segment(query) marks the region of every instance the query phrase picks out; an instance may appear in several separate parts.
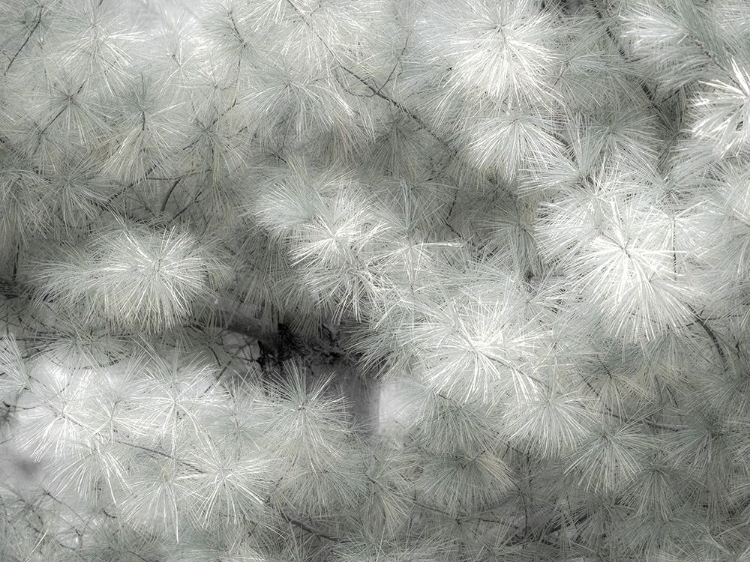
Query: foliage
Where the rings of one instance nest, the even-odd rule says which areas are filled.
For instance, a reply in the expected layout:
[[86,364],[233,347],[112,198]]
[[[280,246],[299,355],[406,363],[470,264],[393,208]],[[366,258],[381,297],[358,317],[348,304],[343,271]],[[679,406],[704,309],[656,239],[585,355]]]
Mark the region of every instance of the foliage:
[[750,560],[750,358],[747,339],[750,305],[750,16],[745,0],[210,0],[185,7],[105,0],[0,0],[0,433],[2,437],[0,559],[75,561],[379,561],[610,560],[615,561]]

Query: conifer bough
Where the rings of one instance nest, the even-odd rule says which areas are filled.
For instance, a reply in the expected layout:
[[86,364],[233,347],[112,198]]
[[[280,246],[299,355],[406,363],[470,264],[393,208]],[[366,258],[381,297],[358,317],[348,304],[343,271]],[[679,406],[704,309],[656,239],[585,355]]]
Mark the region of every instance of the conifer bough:
[[750,7],[745,0],[210,0],[187,5],[113,0],[0,0],[0,561],[372,561],[750,561],[750,298]]

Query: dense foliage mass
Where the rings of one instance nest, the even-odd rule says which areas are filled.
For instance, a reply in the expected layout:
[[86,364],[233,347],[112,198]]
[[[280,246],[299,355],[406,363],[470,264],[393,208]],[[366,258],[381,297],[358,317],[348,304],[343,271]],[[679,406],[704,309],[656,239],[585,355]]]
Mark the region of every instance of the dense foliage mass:
[[130,9],[117,0],[0,0],[0,426],[5,484],[0,489],[0,559],[4,561],[544,561],[750,561],[750,351],[747,338],[750,305],[750,7],[745,0],[210,0],[183,12]]

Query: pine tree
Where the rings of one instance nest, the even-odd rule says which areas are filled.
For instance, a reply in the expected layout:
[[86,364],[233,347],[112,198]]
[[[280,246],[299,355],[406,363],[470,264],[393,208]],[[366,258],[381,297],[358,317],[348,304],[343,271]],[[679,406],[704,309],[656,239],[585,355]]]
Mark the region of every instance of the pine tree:
[[2,438],[0,561],[501,561],[750,561],[750,298],[750,8],[744,0],[214,0],[179,6],[104,0],[0,0],[0,434]]

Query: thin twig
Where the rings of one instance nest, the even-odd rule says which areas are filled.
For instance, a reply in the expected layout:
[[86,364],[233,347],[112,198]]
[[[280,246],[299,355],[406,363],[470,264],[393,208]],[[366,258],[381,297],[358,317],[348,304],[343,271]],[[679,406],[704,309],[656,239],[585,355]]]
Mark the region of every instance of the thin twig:
[[22,44],[16,52],[10,61],[4,72],[6,76],[8,72],[21,52],[25,47],[41,23],[44,6],[40,4],[36,21]]
[[[617,38],[612,31],[609,25],[605,24],[605,30],[606,34],[610,40],[617,49],[619,54],[625,62],[630,63],[632,62]],[[643,82],[640,85],[650,104],[654,109],[658,110],[654,95],[650,88]],[[604,23],[604,17],[597,1],[593,0],[592,2],[597,18]]]
[[336,537],[314,528],[298,520],[291,517],[281,510],[279,510],[280,515],[289,523],[309,533],[332,542],[340,543],[349,541],[349,539]]
[[175,189],[182,179],[181,177],[174,181],[172,185],[169,189],[164,198],[160,207],[160,214],[164,214],[169,199]]
[[724,368],[725,373],[729,373],[731,371],[729,360],[721,345],[718,338],[715,333],[706,322],[705,319],[700,316],[697,311],[688,305],[689,310],[692,312],[697,323],[707,334],[721,359],[722,364]]
[[[458,153],[448,142],[436,133],[417,115],[402,104],[381,91],[384,85],[379,88],[375,87],[357,73],[340,63],[338,67],[349,74],[366,87],[376,96],[390,103],[410,118],[435,139],[448,149],[453,154]],[[286,2],[298,13],[305,24],[313,33],[327,51],[338,61],[338,57],[322,36],[314,29],[311,23],[302,11],[290,0]]]

